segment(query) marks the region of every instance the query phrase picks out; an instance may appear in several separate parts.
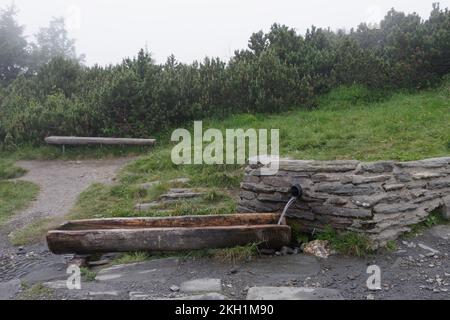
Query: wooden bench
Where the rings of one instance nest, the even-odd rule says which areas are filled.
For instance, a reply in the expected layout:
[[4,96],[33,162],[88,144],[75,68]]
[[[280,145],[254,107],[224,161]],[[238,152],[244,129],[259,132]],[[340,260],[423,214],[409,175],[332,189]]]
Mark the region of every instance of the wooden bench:
[[61,145],[64,153],[65,149],[65,145],[123,145],[146,146],[151,146],[156,143],[156,139],[144,139],[122,138],[111,138],[89,137],[74,137],[52,136],[46,138],[45,141],[47,144],[54,145]]

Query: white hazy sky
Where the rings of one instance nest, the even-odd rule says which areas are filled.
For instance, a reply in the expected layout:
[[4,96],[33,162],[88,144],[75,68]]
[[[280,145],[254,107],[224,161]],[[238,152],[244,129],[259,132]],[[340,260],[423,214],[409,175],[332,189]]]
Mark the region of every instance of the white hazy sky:
[[[349,29],[362,22],[378,22],[390,8],[408,12],[417,12],[424,18],[429,16],[434,0],[294,0],[38,0],[13,0],[20,12],[19,17],[20,23],[26,25],[26,34],[31,36],[42,26],[46,26],[52,16],[65,16],[71,36],[77,39],[77,52],[86,54],[86,62],[90,65],[95,63],[104,64],[120,62],[123,57],[134,56],[140,48],[147,46],[157,62],[164,62],[172,52],[181,62],[190,62],[212,56],[227,59],[232,56],[235,49],[246,48],[250,34],[261,29],[267,31],[273,22],[277,22],[294,28],[302,34],[313,24],[319,27],[344,28]],[[440,0],[441,8],[450,7],[450,0]],[[12,0],[0,0],[0,8],[10,4]]]

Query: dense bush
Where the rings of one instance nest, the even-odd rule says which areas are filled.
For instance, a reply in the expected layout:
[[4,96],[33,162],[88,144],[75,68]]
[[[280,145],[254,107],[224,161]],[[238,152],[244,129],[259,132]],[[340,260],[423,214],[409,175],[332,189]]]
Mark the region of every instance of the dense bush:
[[[34,73],[23,73],[7,86],[0,87],[0,143],[12,145],[26,142],[41,143],[46,135],[118,136],[145,137],[184,124],[189,121],[206,117],[221,117],[234,113],[277,112],[296,106],[313,107],[317,96],[337,86],[357,84],[376,92],[400,88],[415,89],[433,85],[450,72],[450,12],[435,5],[429,19],[425,21],[415,14],[405,14],[391,9],[376,29],[363,24],[347,33],[342,31],[334,32],[313,27],[303,36],[286,26],[274,24],[267,34],[261,31],[251,36],[248,49],[235,52],[234,57],[227,62],[212,58],[190,64],[178,63],[172,55],[163,65],[156,65],[143,49],[134,59],[125,59],[121,64],[104,67],[84,67],[74,59],[55,58]],[[365,92],[361,99],[372,99]]]

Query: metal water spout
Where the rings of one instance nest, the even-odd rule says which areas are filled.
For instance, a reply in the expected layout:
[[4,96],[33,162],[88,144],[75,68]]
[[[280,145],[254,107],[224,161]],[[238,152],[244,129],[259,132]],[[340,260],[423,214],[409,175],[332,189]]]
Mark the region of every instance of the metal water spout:
[[278,225],[281,225],[283,222],[286,214],[291,205],[301,197],[303,193],[303,190],[301,186],[297,184],[291,187],[291,198],[286,205],[282,213],[278,222]]

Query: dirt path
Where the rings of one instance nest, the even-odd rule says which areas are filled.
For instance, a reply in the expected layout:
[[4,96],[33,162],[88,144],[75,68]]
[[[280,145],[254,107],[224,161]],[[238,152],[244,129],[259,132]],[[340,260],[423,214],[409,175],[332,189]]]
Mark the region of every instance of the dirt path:
[[74,161],[21,161],[16,164],[28,170],[28,173],[20,179],[32,182],[36,184],[41,188],[38,197],[25,211],[14,216],[7,225],[7,229],[12,230],[16,230],[25,226],[39,219],[50,217],[64,216],[70,211],[80,193],[94,183],[112,183],[119,169],[132,159],[130,158],[117,158],[113,159],[94,160]]

